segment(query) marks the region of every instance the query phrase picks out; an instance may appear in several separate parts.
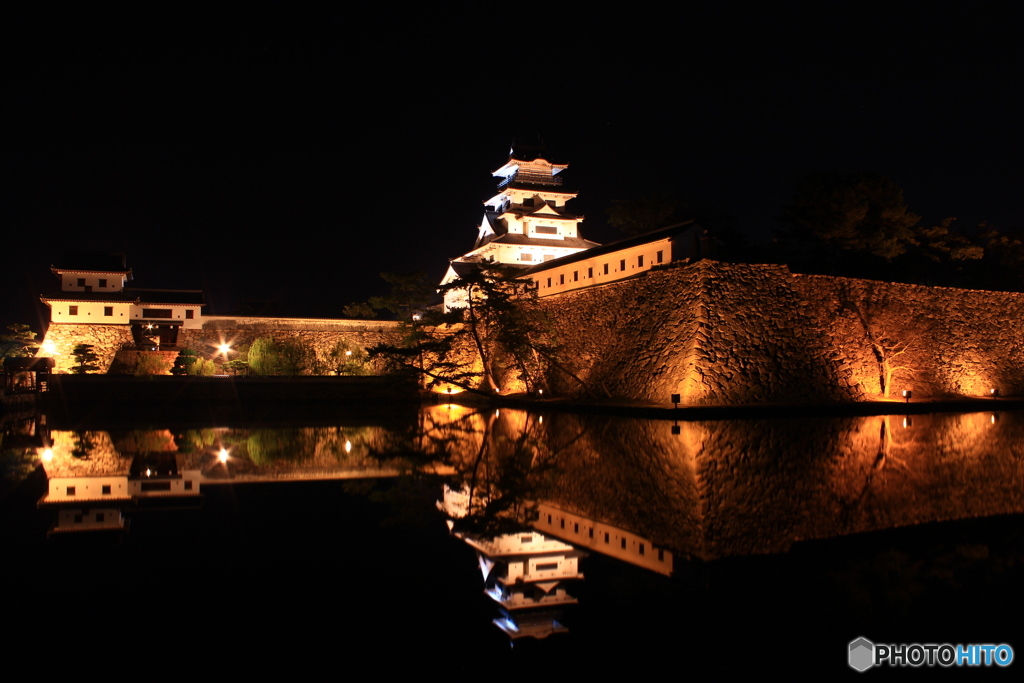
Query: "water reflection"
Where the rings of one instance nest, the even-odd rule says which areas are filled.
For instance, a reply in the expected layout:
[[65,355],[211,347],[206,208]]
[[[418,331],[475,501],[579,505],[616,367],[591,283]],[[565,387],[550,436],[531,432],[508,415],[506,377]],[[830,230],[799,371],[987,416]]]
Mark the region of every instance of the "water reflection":
[[459,532],[485,538],[530,528],[662,573],[671,573],[673,555],[705,559],[787,551],[794,542],[946,520],[1024,511],[1024,423],[1019,412],[928,415],[686,422],[677,427],[664,421],[557,414],[542,416],[512,409],[478,410],[461,406],[424,407],[415,425],[51,431],[43,424],[21,425],[5,437],[5,450],[34,452],[50,483],[44,503],[125,500],[148,496],[190,496],[217,482],[390,477],[406,471],[441,477],[462,499],[444,503]]

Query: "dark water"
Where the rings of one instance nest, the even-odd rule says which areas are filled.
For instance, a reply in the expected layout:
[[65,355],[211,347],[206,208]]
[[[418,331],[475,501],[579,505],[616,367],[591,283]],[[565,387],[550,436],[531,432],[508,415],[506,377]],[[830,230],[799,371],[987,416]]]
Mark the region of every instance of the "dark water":
[[[1024,414],[1001,413],[691,422],[686,423],[438,406],[400,423],[220,427],[185,425],[66,429],[37,420],[10,424],[4,441],[6,490],[2,517],[8,616],[18,626],[8,651],[73,668],[77,662],[131,662],[159,668],[253,670],[285,666],[293,673],[368,663],[376,671],[437,666],[441,672],[508,672],[542,665],[572,673],[619,671],[652,675],[667,666],[674,675],[733,669],[760,670],[784,652],[788,668],[847,673],[845,647],[859,635],[880,642],[1008,643],[1024,654],[1018,615],[1024,606]],[[505,581],[519,633],[552,634],[544,638],[510,637],[491,622],[502,617],[501,607],[483,592],[504,572],[514,576],[517,561],[534,572],[525,582]],[[495,566],[486,585],[479,564],[481,554]]]

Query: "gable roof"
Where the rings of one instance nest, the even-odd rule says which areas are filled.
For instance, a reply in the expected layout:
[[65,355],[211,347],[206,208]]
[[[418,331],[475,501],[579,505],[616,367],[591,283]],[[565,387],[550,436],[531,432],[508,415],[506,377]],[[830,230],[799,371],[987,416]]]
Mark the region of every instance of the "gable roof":
[[116,252],[102,252],[79,250],[70,250],[64,252],[56,265],[51,267],[54,272],[68,271],[75,272],[116,273],[126,274],[131,273],[131,269],[126,266],[125,254]]

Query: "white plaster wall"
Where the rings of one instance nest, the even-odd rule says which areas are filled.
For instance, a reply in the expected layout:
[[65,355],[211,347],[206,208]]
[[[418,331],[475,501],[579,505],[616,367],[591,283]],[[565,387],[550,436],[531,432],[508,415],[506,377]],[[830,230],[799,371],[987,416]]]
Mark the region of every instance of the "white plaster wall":
[[[132,304],[130,307],[131,320],[141,320],[143,317],[143,309],[172,309],[171,318],[163,319],[170,321],[178,321],[183,323],[183,327],[187,329],[197,329],[202,328],[202,318],[201,307],[198,305],[171,305],[142,303],[138,305]],[[189,310],[193,311],[193,319],[187,319],[185,312]]]
[[[671,243],[669,238],[624,249],[568,264],[551,268],[531,275],[537,289],[538,295],[542,297],[591,286],[617,281],[646,271],[659,264],[657,260],[658,252],[662,252],[662,263],[668,263],[671,258]],[[608,268],[608,273],[603,272],[606,264]],[[643,265],[640,265],[640,257],[643,257]]]
[[[124,275],[111,273],[61,273],[62,291],[77,291],[82,292],[86,291],[86,287],[78,285],[78,279],[85,279],[85,286],[92,287],[92,291],[99,292],[113,292],[122,291],[125,280]],[[106,286],[101,287],[99,282],[101,279],[106,280]]]
[[[56,301],[51,303],[51,321],[61,323],[104,324],[128,324],[130,320],[129,313],[131,304],[126,303],[82,302],[72,302]],[[113,310],[113,316],[104,316],[104,308],[110,306]],[[77,306],[78,315],[71,315],[69,311],[71,306]]]

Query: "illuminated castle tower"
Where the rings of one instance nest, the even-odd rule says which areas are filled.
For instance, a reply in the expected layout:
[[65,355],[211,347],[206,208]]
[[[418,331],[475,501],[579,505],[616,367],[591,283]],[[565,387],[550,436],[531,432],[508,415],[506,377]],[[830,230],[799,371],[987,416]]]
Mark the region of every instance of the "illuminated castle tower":
[[[441,283],[448,284],[483,263],[488,262],[526,267],[585,250],[599,245],[580,237],[579,225],[583,218],[568,211],[565,204],[578,194],[564,188],[559,174],[567,168],[567,164],[553,164],[542,156],[544,149],[516,145],[510,152],[509,161],[491,174],[499,179],[497,194],[484,202],[485,209],[474,248],[464,255],[453,260]],[[445,310],[464,307],[465,291],[449,291],[445,297]]]

